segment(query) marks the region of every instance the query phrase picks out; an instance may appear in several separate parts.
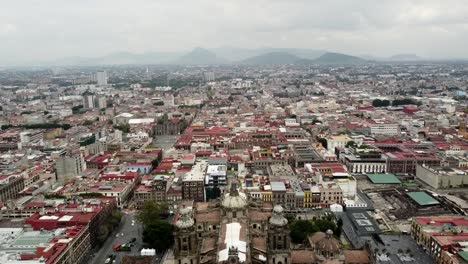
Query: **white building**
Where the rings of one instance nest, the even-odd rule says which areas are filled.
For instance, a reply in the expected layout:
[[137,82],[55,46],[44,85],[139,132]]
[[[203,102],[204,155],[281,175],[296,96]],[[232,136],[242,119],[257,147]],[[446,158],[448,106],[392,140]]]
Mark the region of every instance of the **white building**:
[[105,97],[96,97],[95,100],[95,107],[99,109],[102,109],[107,107],[107,101]]
[[338,136],[331,136],[327,138],[327,150],[330,151],[334,151],[336,147],[340,148],[344,148],[349,141],[353,140],[349,137],[345,135],[340,135]]
[[215,77],[214,72],[210,71],[211,72],[203,72],[203,78],[205,82],[211,82],[215,80]]
[[39,130],[27,130],[29,131],[24,131],[20,133],[20,140],[22,145],[37,144],[42,144],[43,142],[43,132]]
[[96,78],[98,86],[99,85],[107,85],[107,72],[105,71],[99,71],[96,74]]
[[84,95],[83,98],[83,108],[86,109],[91,109],[95,108],[95,96],[93,95]]
[[394,123],[375,123],[370,126],[370,133],[373,135],[399,135],[399,128],[398,124]]
[[228,183],[226,183],[227,171],[227,166],[225,165],[209,165],[207,169],[205,180],[205,185],[212,186],[212,187],[217,186],[224,186]]
[[62,180],[66,177],[73,177],[81,175],[81,174],[86,168],[86,163],[85,163],[82,155],[80,154],[74,154],[74,155],[59,157],[56,161],[55,168],[56,166],[57,179]]

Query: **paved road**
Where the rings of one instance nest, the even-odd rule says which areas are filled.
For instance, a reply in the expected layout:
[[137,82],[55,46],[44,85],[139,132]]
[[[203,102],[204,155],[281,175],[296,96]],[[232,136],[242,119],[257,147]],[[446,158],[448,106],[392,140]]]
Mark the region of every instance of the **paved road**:
[[[131,212],[125,213],[119,226],[107,239],[104,244],[101,248],[95,255],[89,263],[94,264],[104,264],[106,260],[110,254],[116,254],[116,259],[115,263],[120,263],[122,256],[127,255],[139,255],[139,251],[142,247],[143,244],[142,239],[142,227],[135,219],[135,212]],[[117,244],[121,244],[126,243],[133,238],[137,238],[135,245],[132,247],[130,252],[113,252],[113,246]],[[134,222],[132,220],[136,221]]]
[[166,152],[173,147],[174,143],[176,142],[179,137],[178,135],[161,135],[157,136],[154,136],[153,145],[154,145],[162,149],[163,149],[163,154],[164,156]]

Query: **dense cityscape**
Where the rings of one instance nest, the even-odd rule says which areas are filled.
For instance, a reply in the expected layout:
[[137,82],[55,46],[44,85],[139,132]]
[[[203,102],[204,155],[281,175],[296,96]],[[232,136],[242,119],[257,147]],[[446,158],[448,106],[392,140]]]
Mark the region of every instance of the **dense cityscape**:
[[30,264],[41,263],[166,263],[170,264],[237,263],[301,264],[312,263],[466,263],[468,259],[468,146],[466,90],[468,86],[468,64],[451,62],[369,62],[363,63],[323,63],[188,65],[128,65],[3,68],[0,72],[1,113],[0,152],[0,263]]

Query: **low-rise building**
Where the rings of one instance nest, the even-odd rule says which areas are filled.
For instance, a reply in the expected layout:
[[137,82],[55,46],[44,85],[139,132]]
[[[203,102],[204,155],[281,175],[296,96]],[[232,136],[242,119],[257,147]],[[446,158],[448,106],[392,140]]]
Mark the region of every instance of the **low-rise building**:
[[205,201],[205,183],[204,185],[206,169],[208,164],[207,161],[199,161],[193,166],[192,170],[184,175],[182,181],[182,199],[185,200]]
[[468,217],[452,216],[441,216],[437,217],[418,217],[413,220],[411,226],[411,237],[428,252],[434,259],[435,263],[454,264],[465,263],[468,259],[466,252],[468,251],[468,235],[465,234],[468,232]]
[[23,264],[38,264],[42,263],[51,264],[58,263],[69,264],[82,263],[85,258],[88,257],[91,247],[91,240],[88,226],[74,226],[72,227],[64,227],[48,231],[43,230],[37,231],[29,231],[22,228],[0,228],[0,263]]
[[5,202],[9,200],[17,198],[19,194],[19,192],[23,190],[25,186],[24,183],[24,179],[22,176],[18,175],[10,175],[6,176],[0,176],[0,202]]

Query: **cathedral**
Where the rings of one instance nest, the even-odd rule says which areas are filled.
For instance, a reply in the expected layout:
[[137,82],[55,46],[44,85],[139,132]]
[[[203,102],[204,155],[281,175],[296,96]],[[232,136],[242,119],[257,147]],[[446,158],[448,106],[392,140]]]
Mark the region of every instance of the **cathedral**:
[[333,233],[330,229],[327,233],[318,232],[309,237],[309,245],[304,249],[292,249],[289,233],[288,222],[283,213],[283,208],[279,205],[273,206],[268,203],[259,204],[254,202],[249,202],[246,195],[238,190],[236,183],[232,183],[229,192],[225,194],[221,201],[211,202],[183,203],[175,220],[176,230],[174,234],[175,239],[173,264],[215,264],[222,263],[239,264],[243,263],[266,264],[309,264],[368,263],[365,259],[366,252],[354,250],[353,255],[357,252],[361,260],[347,260],[344,252],[339,241],[333,237]]

